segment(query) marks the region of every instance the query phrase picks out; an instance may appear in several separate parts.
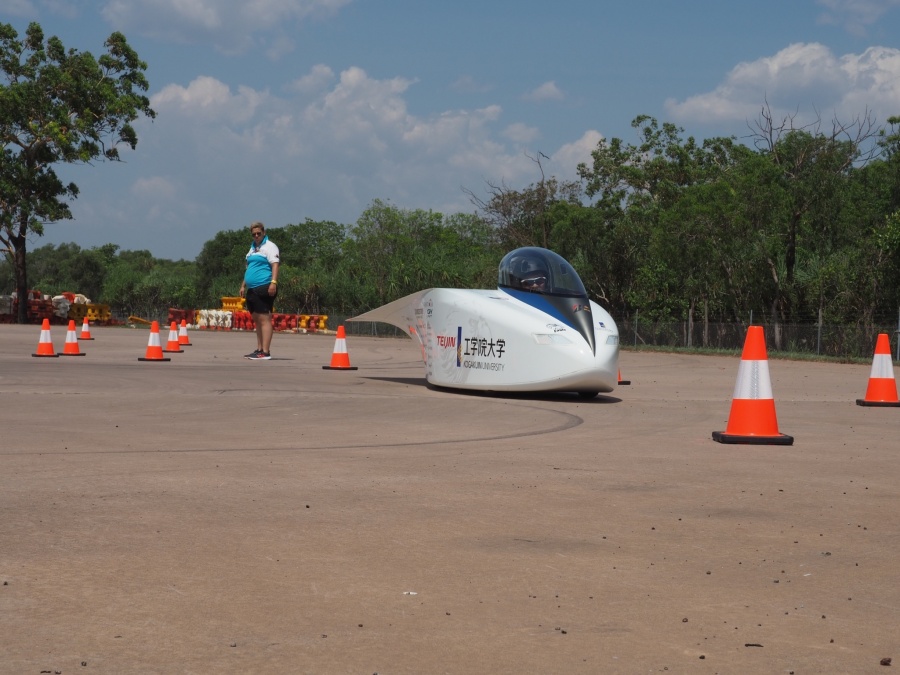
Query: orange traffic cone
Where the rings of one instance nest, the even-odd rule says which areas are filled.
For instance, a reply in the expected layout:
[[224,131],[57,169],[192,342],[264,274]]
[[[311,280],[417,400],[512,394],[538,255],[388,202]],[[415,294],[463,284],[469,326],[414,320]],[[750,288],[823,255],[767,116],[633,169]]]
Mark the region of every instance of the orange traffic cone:
[[68,326],[67,334],[63,352],[58,355],[63,356],[82,356],[85,354],[80,351],[75,326],[75,321],[70,319]]
[[894,374],[888,334],[883,333],[878,335],[872,367],[865,398],[856,400],[857,404],[863,406],[894,407],[900,407]]
[[151,330],[145,357],[138,358],[139,361],[171,361],[170,357],[164,357],[159,335],[159,325],[157,321],[151,322]]
[[618,380],[617,384],[620,386],[627,385],[631,385],[631,381],[629,380],[623,380],[621,375],[621,371],[619,368],[618,372],[617,370],[618,374],[617,376]]
[[91,340],[95,339],[91,336],[90,329],[90,325],[87,317],[84,317],[82,327],[82,331],[78,339],[81,340]]
[[769,371],[763,328],[759,326],[750,326],[746,337],[727,427],[724,432],[712,432],[712,438],[719,443],[740,444],[790,445],[793,443],[793,437],[779,433]]
[[178,331],[176,327],[176,323],[174,321],[170,323],[170,328],[167,345],[164,351],[168,353],[183,353],[184,350],[181,348],[178,337]]
[[51,336],[49,319],[45,318],[42,323],[42,327],[37,352],[32,354],[35,357],[58,357],[58,355],[53,348]]
[[180,325],[178,336],[178,341],[181,346],[191,346],[190,339],[187,332],[187,327],[186,320],[182,318]]
[[335,345],[331,361],[329,366],[323,366],[323,369],[356,370],[357,368],[351,366],[346,344],[346,339],[344,325],[338,326]]

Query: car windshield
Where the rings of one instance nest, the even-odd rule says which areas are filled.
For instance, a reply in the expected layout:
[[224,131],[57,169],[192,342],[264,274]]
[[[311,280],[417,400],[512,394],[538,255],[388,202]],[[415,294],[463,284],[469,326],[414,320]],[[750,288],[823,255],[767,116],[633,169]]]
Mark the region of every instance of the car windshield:
[[586,289],[578,275],[569,263],[559,255],[547,249],[536,247],[524,247],[509,252],[501,261],[498,272],[498,287],[509,288],[545,294],[583,297],[587,295]]

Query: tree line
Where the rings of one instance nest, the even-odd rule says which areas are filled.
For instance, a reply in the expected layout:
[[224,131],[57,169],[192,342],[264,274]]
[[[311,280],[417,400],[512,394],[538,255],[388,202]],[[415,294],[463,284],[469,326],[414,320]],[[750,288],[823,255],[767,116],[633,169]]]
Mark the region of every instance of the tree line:
[[[280,227],[267,227],[267,235],[281,248],[277,312],[348,316],[385,303],[409,293],[433,286],[494,286],[501,251],[492,228],[476,215],[458,214],[447,216],[431,211],[402,209],[376,199],[353,226],[309,219]],[[148,251],[121,250],[114,244],[84,249],[73,243],[46,245],[27,252],[30,286],[52,296],[66,291],[82,293],[95,303],[106,304],[119,316],[165,317],[169,308],[220,308],[221,298],[237,296],[250,243],[247,227],[221,231],[204,244],[195,261],[158,259]],[[0,261],[0,293],[16,288],[13,262]]]
[[[900,136],[895,130],[900,118],[889,118],[887,128],[876,128],[866,116],[823,132],[819,126],[795,128],[790,117],[777,123],[764,108],[750,142],[718,137],[699,143],[675,126],[643,115],[632,121],[638,141],[603,140],[592,153],[592,162],[578,166],[580,180],[566,181],[544,176],[540,156],[533,158],[540,179],[521,190],[488,183],[484,199],[470,190],[474,212],[446,215],[432,211],[406,209],[375,199],[352,226],[312,219],[267,230],[282,252],[278,306],[287,312],[351,316],[427,287],[495,287],[498,260],[512,248],[529,245],[549,247],[572,262],[592,296],[620,319],[639,313],[644,321],[682,321],[690,324],[766,322],[775,326],[820,322],[869,326],[895,320],[900,303]],[[216,233],[194,261],[159,260],[146,251],[122,251],[112,244],[86,250],[72,244],[42,246],[28,254],[32,280],[45,292],[77,290],[123,314],[164,315],[168,307],[218,308],[221,297],[235,296],[249,243],[246,227]],[[9,261],[0,265],[0,287],[11,285],[12,273]]]
[[[311,220],[267,229],[283,253],[278,304],[289,312],[353,315],[426,287],[494,287],[498,260],[511,248],[528,245],[549,247],[572,262],[592,296],[621,318],[639,312],[645,320],[746,323],[750,316],[774,325],[819,321],[868,325],[892,321],[900,306],[900,159],[896,117],[883,129],[874,129],[865,117],[829,130],[792,127],[790,118],[776,124],[764,110],[753,145],[731,137],[695,142],[674,125],[643,116],[635,118],[636,143],[616,138],[601,142],[574,182],[543,176],[540,156],[533,159],[540,179],[521,190],[488,183],[484,199],[470,191],[474,212],[452,214],[406,209],[375,199],[353,225]],[[249,243],[245,227],[216,233],[194,261],[161,261],[146,251],[125,251],[113,244],[83,250],[75,243],[43,246],[28,253],[31,285],[49,293],[74,289],[125,314],[160,315],[169,307],[218,307],[221,297],[235,296]],[[0,285],[12,288],[12,262],[0,263]]]
[[[430,286],[494,287],[499,259],[512,248],[534,244],[552,249],[573,263],[591,295],[619,318],[641,316],[643,321],[677,321],[703,326],[704,341],[710,324],[764,322],[775,326],[774,345],[781,349],[781,326],[813,322],[867,326],[892,322],[900,304],[900,116],[880,127],[867,110],[853,119],[801,123],[796,115],[777,117],[766,103],[743,135],[696,140],[675,125],[642,114],[633,120],[634,139],[603,139],[577,171],[577,181],[545,176],[540,152],[533,158],[537,180],[521,190],[492,182],[479,192],[467,189],[474,211],[447,215],[432,211],[404,209],[375,199],[353,225],[309,220],[267,229],[283,253],[278,304],[285,312],[352,315]],[[86,250],[72,243],[26,251],[27,234],[42,235],[44,225],[72,217],[67,203],[78,196],[77,186],[60,182],[54,165],[119,159],[117,147],[138,143],[131,123],[139,116],[155,117],[146,95],[145,65],[120,33],[111,34],[102,57],[64,48],[58,37],[46,39],[39,25],[31,24],[22,40],[9,24],[0,28],[0,139],[0,243],[7,251],[0,265],[0,292],[38,288],[46,293],[78,291],[122,314],[164,316],[167,307],[210,308],[236,293],[248,241],[245,228],[218,232],[194,261],[157,260],[147,251],[127,251],[112,243]]]

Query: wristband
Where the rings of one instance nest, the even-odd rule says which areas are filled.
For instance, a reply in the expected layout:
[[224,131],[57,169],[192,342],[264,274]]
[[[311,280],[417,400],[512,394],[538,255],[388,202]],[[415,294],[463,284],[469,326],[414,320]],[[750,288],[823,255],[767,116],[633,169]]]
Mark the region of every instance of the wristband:
[[277,280],[274,280],[274,279],[270,281],[270,285],[271,284],[277,285]]

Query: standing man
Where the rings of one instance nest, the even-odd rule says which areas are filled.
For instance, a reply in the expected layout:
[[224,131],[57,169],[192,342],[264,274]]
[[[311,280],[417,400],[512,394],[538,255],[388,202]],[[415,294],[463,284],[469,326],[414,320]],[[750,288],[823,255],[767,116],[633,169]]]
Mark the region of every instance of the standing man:
[[273,332],[272,313],[277,290],[277,281],[280,258],[279,248],[265,235],[265,226],[260,222],[253,222],[250,227],[252,239],[251,247],[246,256],[246,269],[239,293],[241,297],[245,297],[247,308],[251,314],[255,324],[257,339],[257,349],[244,357],[253,360],[271,360],[270,348]]

